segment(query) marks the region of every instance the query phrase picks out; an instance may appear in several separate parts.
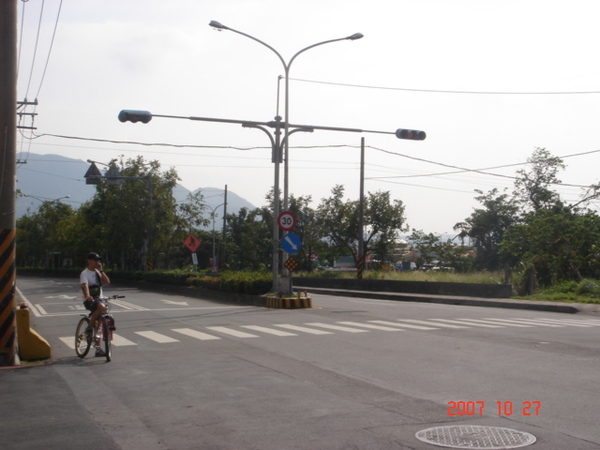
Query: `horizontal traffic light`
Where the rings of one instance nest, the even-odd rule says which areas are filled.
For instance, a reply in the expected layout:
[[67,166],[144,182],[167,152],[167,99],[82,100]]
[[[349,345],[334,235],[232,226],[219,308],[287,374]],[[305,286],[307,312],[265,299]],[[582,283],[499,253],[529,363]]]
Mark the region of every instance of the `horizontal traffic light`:
[[397,128],[396,133],[397,138],[401,139],[416,140],[425,140],[426,136],[425,132],[420,130],[402,129],[398,129]]
[[118,116],[119,121],[124,122],[130,121],[134,123],[141,122],[145,124],[151,121],[152,115],[149,111],[129,110],[122,110]]

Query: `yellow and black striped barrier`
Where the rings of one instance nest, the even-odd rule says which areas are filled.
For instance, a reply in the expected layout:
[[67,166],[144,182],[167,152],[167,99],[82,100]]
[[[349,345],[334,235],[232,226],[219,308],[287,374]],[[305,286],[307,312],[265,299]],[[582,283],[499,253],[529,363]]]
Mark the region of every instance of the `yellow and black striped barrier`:
[[0,231],[0,366],[15,365],[16,345],[15,292],[15,229],[4,229]]
[[271,308],[289,309],[312,308],[312,299],[309,297],[305,297],[283,298],[276,296],[266,296],[266,307]]

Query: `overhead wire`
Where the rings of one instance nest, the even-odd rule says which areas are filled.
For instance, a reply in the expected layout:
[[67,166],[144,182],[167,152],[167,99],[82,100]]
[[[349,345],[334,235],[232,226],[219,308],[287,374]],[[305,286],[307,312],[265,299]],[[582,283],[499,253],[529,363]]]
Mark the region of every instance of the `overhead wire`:
[[477,91],[455,90],[429,89],[407,88],[390,87],[371,85],[352,84],[348,83],[333,82],[295,78],[291,78],[288,80],[308,83],[348,87],[367,89],[387,90],[413,92],[428,93],[453,94],[476,95],[581,95],[600,94],[600,91],[514,91]]

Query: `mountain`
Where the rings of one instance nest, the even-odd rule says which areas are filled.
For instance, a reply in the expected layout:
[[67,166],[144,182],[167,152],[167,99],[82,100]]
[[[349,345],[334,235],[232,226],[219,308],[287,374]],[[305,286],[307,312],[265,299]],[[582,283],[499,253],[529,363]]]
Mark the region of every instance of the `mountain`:
[[[84,161],[51,154],[42,155],[29,153],[26,163],[19,164],[17,168],[17,187],[24,196],[18,197],[16,201],[17,219],[24,215],[29,211],[34,212],[45,201],[57,200],[69,204],[76,209],[83,203],[91,199],[95,192],[95,185],[85,185],[84,176],[91,164]],[[208,187],[201,189],[205,202],[208,206],[206,217],[212,209],[216,209],[217,218],[223,215],[224,189]],[[254,210],[255,206],[235,193],[228,190],[227,197],[227,214],[236,213],[243,207]],[[178,203],[184,202],[190,191],[186,188],[178,184],[172,193]]]

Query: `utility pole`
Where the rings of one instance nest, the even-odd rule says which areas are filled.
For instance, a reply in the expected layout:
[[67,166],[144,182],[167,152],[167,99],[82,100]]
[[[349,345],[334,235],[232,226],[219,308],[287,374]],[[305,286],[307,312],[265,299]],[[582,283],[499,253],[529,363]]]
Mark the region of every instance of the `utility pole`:
[[359,231],[357,267],[357,279],[362,279],[364,271],[366,255],[364,249],[364,176],[365,154],[365,138],[361,137],[360,170],[360,178],[359,221],[358,228],[359,226]]
[[15,282],[15,237],[16,233],[15,214],[16,186],[16,146],[17,68],[17,0],[0,0],[0,77],[1,81],[0,86],[0,366],[15,365],[16,355]]
[[224,203],[223,218],[222,237],[222,241],[219,253],[219,267],[220,271],[225,270],[226,266],[226,218],[227,214],[228,194],[228,188],[225,184],[224,195]]

